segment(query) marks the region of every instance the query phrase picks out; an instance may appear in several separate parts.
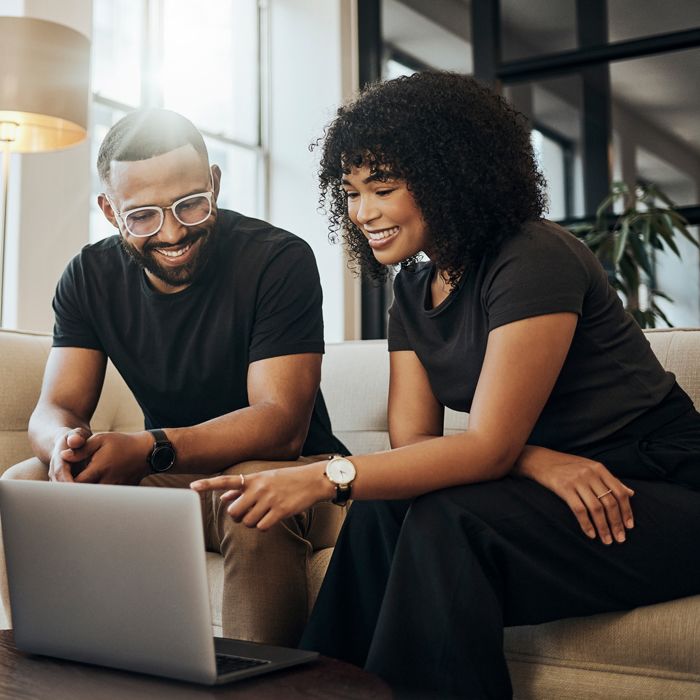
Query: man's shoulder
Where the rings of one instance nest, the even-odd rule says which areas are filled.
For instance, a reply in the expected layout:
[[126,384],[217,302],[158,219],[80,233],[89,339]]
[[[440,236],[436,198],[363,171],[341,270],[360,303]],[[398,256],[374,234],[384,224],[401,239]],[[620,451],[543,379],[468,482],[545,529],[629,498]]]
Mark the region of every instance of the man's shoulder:
[[113,235],[95,242],[85,245],[73,258],[72,263],[83,267],[97,264],[102,265],[105,260],[114,261],[121,260],[126,258],[123,248],[117,235]]
[[111,236],[96,242],[85,245],[70,261],[65,269],[63,277],[75,278],[79,276],[85,279],[96,277],[101,280],[111,279],[124,276],[124,267],[128,265],[128,257],[123,249],[118,236]]
[[246,253],[250,254],[255,251],[261,254],[275,255],[288,250],[311,251],[310,247],[306,241],[289,231],[257,218],[244,215],[235,211],[220,209],[221,224],[219,231],[226,246],[239,252],[244,248]]

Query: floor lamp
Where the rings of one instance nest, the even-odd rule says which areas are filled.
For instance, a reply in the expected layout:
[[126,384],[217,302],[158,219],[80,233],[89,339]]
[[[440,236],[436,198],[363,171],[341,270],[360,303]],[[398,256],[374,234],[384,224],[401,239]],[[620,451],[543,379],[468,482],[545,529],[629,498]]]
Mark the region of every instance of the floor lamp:
[[83,141],[87,135],[87,123],[89,88],[90,44],[86,36],[64,25],[28,17],[4,17],[0,18],[0,146],[2,150],[2,213],[0,235],[0,327],[3,327],[3,301],[10,165],[11,153],[37,153],[65,148]]

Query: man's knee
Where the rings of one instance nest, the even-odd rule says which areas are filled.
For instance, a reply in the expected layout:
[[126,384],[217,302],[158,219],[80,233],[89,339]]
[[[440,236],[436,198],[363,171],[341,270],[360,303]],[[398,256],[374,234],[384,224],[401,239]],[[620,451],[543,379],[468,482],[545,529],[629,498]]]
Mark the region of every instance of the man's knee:
[[36,457],[32,457],[10,467],[4,472],[0,478],[4,479],[19,480],[27,480],[48,481],[48,467]]

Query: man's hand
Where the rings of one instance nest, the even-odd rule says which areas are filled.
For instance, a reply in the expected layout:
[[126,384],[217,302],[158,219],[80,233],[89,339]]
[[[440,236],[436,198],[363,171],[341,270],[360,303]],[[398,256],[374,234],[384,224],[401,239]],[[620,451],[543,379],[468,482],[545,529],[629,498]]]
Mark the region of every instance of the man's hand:
[[227,511],[234,521],[241,523],[247,527],[266,531],[279,521],[305,510],[320,501],[329,500],[335,495],[335,488],[325,474],[326,461],[300,466],[274,469],[248,475],[244,477],[237,475],[225,475],[191,482],[190,487],[196,491],[225,490],[220,498],[224,504],[228,504]]
[[635,492],[620,481],[602,464],[587,458],[551,450],[542,447],[526,446],[518,459],[512,473],[529,478],[552,491],[565,501],[576,517],[584,533],[593,540],[597,535],[604,544],[612,544],[613,538],[620,543],[625,542],[625,528],[630,529],[634,526],[630,498]]
[[[91,435],[89,429],[79,427],[62,432],[56,440],[49,462],[49,477],[50,481],[72,482],[74,475],[86,467],[85,459],[74,459],[75,452],[82,449]],[[63,454],[70,455],[67,459]]]
[[147,458],[153,445],[153,437],[146,431],[137,433],[120,433],[116,432],[94,433],[80,448],[66,449],[60,452],[61,459],[73,465],[81,465],[82,469],[73,479],[77,483],[126,484],[138,484],[149,472]]

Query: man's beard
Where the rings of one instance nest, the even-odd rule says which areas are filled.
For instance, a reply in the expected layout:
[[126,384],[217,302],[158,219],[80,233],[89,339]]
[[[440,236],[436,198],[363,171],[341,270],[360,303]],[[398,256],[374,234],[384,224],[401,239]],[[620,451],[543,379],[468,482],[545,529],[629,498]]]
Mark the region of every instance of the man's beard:
[[158,259],[159,254],[153,251],[159,248],[173,248],[158,243],[146,244],[141,252],[127,241],[124,236],[120,236],[120,241],[125,251],[139,266],[170,286],[175,287],[192,284],[201,274],[211,256],[212,244],[212,230],[203,228],[190,232],[178,243],[178,247],[199,242],[198,248],[190,261],[178,267],[168,267],[161,265]]

